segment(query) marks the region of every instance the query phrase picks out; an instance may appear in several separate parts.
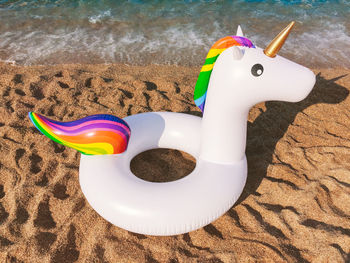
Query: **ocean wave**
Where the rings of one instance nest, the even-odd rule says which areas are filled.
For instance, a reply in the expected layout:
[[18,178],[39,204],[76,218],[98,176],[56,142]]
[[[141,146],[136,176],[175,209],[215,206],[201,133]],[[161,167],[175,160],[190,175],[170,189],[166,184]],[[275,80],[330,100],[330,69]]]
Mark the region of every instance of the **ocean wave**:
[[103,19],[111,17],[111,10],[105,10],[107,11],[103,11],[96,15],[93,15],[88,18],[89,22],[95,24],[98,22],[101,22]]
[[203,2],[199,1],[186,2],[180,1],[152,1],[153,5],[142,1],[106,1],[102,4],[97,1],[84,1],[50,0],[33,2],[31,1],[15,1],[10,3],[0,0],[0,59],[4,61],[14,61],[18,64],[31,65],[40,64],[81,63],[105,63],[158,64],[201,65],[210,46],[218,39],[224,36],[235,34],[237,26],[240,23],[246,36],[259,46],[264,47],[294,16],[297,24],[286,44],[281,51],[281,54],[307,66],[334,67],[350,67],[350,22],[346,17],[350,7],[348,2],[337,1],[338,5],[327,1],[294,1],[296,6],[292,8],[287,1],[275,1],[274,6],[268,1],[235,1],[231,3],[220,1]]

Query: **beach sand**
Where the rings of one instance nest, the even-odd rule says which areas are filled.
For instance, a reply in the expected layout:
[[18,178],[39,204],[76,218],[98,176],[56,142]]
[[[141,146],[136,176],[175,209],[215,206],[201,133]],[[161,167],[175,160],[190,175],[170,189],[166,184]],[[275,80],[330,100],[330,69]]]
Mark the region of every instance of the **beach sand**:
[[[74,150],[50,141],[35,129],[28,118],[28,111],[33,111],[57,120],[68,121],[98,113],[108,113],[121,117],[146,111],[172,111],[200,115],[200,110],[193,104],[193,91],[200,67],[158,66],[96,65],[17,66],[0,64],[0,262],[242,262],[345,262],[350,260],[350,97],[350,69],[315,69],[317,80],[315,88],[306,99],[298,103],[272,102],[261,103],[252,108],[249,114],[247,145],[247,155],[249,171],[247,183],[243,193],[236,204],[224,215],[204,228],[182,235],[167,237],[155,237],[132,233],[112,225],[96,213],[87,202],[79,186],[78,170],[80,154]],[[194,158],[175,150],[157,150],[140,155],[132,163],[132,170],[142,178],[153,181],[175,180],[188,174],[195,166]]]

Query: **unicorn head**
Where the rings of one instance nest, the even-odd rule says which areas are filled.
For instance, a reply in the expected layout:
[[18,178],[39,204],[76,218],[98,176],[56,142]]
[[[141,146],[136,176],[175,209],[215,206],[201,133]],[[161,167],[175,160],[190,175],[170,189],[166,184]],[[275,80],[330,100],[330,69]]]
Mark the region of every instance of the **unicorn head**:
[[[221,162],[232,162],[241,160],[244,156],[246,136],[246,124],[248,112],[251,107],[260,102],[272,100],[295,102],[302,100],[309,94],[315,83],[315,76],[312,71],[283,57],[277,55],[295,22],[291,22],[264,50],[257,47],[249,40],[241,36],[231,36],[218,40],[209,52],[198,79],[194,96],[195,102],[203,112],[201,155],[204,159]],[[214,140],[212,135],[218,135]]]
[[203,111],[207,102],[207,93],[211,94],[210,98],[216,98],[220,100],[222,105],[228,105],[232,106],[232,98],[234,97],[235,105],[239,107],[244,105],[250,107],[262,101],[275,100],[294,102],[304,99],[310,92],[315,82],[315,76],[312,71],[300,65],[286,59],[280,56],[276,55],[284,43],[294,24],[292,21],[264,50],[257,47],[248,39],[244,37],[240,27],[238,27],[237,33],[242,36],[228,36],[219,40],[213,45],[208,54],[197,81],[194,94],[194,100],[197,106]]

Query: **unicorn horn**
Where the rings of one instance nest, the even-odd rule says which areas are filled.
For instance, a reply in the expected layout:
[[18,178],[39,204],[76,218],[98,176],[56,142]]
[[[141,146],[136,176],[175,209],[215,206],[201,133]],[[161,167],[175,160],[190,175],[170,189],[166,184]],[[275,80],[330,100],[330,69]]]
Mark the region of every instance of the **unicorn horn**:
[[295,21],[292,21],[290,24],[277,35],[265,49],[264,51],[265,55],[266,55],[272,58],[276,56],[276,55],[283,45],[289,34],[291,30],[295,23]]

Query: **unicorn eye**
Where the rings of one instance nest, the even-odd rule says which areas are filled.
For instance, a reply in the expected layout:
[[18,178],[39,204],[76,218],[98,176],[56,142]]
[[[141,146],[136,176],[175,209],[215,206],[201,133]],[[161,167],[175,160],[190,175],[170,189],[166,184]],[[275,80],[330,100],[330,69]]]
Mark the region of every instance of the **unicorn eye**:
[[256,77],[261,76],[264,70],[263,66],[260,64],[255,64],[251,69],[251,71],[252,75]]

